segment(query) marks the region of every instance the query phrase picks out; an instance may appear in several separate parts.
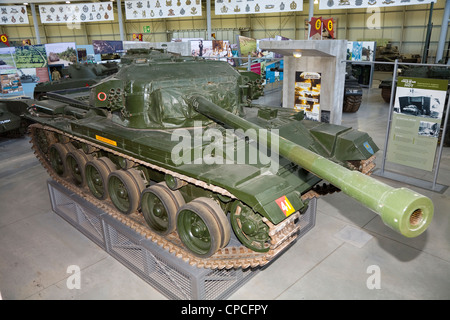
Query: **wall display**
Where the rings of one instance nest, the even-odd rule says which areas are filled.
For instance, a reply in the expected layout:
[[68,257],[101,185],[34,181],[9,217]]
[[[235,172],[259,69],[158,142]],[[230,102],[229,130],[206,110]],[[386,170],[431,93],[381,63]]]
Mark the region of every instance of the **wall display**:
[[258,53],[257,46],[257,40],[255,39],[243,36],[236,36],[237,38],[238,49],[240,54],[240,56],[247,56],[249,55],[253,57],[256,57]]
[[46,82],[50,81],[50,79],[48,69],[47,67],[43,67],[39,68],[36,68],[36,77],[39,79],[38,82]]
[[56,65],[62,65],[67,66],[77,61],[77,57],[76,44],[73,42],[69,42],[65,43],[59,43],[45,44],[46,53],[49,66]]
[[76,50],[77,48],[77,53],[78,61],[82,63],[96,63],[101,61],[101,58],[98,56],[97,58],[95,54],[93,45],[77,45]]
[[190,40],[191,48],[191,56],[213,57],[217,57],[222,58],[231,57],[232,55],[231,49],[230,45],[228,41],[216,40]]
[[436,2],[436,0],[320,0],[319,8],[320,10],[335,9],[365,8],[376,7],[401,6],[409,5],[413,5],[428,4],[432,2]]
[[125,15],[127,20],[140,19],[150,19],[179,17],[200,16],[202,15],[202,11],[201,0],[129,0],[125,2]]
[[94,53],[97,54],[109,54],[120,53],[124,52],[123,43],[122,41],[118,41],[98,40],[93,40],[92,43],[94,49]]
[[0,6],[0,25],[13,24],[29,24],[28,15],[27,9],[26,6]]
[[39,5],[39,10],[42,23],[74,23],[87,22],[110,21],[114,20],[113,6],[113,2],[98,2],[92,3],[61,4],[45,5]]
[[372,41],[349,41],[347,44],[347,60],[360,61],[374,61],[375,55],[376,46],[376,42]]
[[244,14],[267,13],[281,12],[294,11],[303,11],[303,1],[297,0],[259,0],[255,1],[251,0],[244,1],[240,0],[215,0],[215,15],[236,14]]
[[294,109],[299,110],[305,110],[305,119],[311,120],[320,121],[320,100],[321,78],[321,73],[314,72],[310,72],[296,71],[295,76],[295,90]]
[[266,73],[265,71],[266,79],[267,83],[272,83],[280,81],[283,81],[283,74],[284,74],[283,70],[284,64],[284,60],[278,60],[280,61],[273,62],[266,66]]
[[8,47],[6,48],[0,48],[0,92],[2,95],[20,92],[23,92],[23,88],[20,79],[20,77],[16,68],[14,59],[15,47]]
[[441,123],[444,110],[448,80],[444,80],[421,78],[413,78],[399,77],[397,83],[397,88],[388,147],[386,159],[391,162],[398,163],[407,166],[425,170],[432,171]]
[[44,43],[40,45],[34,45],[30,46],[16,47],[15,50],[14,58],[17,68],[32,68],[47,67],[47,56],[45,47]]

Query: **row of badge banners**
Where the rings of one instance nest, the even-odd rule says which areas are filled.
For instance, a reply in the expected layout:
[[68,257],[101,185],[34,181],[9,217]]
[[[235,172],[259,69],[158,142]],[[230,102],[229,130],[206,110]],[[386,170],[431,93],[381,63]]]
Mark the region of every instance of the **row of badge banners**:
[[[39,5],[41,23],[74,23],[108,21],[114,20],[114,10],[112,1],[89,3]],[[124,2],[126,20],[141,19],[202,16],[202,0],[152,0],[129,0]],[[236,14],[250,14],[282,12],[303,10],[303,0],[215,0],[215,15]],[[437,0],[324,0],[320,0],[319,9],[341,9],[362,8],[428,4]],[[28,14],[26,5],[19,6],[0,6],[0,24],[29,24]]]

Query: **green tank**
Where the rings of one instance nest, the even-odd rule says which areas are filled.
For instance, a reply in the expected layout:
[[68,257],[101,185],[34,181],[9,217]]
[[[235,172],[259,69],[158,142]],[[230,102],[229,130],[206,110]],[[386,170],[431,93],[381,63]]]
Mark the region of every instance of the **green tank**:
[[68,68],[63,71],[65,77],[57,81],[42,82],[37,84],[34,89],[34,99],[39,100],[46,98],[46,93],[51,92],[65,90],[71,90],[79,88],[86,88],[97,83],[102,79],[118,71],[118,67],[117,63],[91,64],[86,64],[76,63],[68,66]]
[[[328,184],[321,184],[324,179],[380,215],[384,223],[407,237],[417,236],[426,229],[433,216],[433,205],[429,199],[405,188],[394,189],[370,177],[374,156],[378,149],[368,134],[342,126],[304,120],[303,113],[292,109],[252,105],[248,103],[248,85],[246,79],[226,62],[202,60],[194,57],[169,57],[156,59],[142,58],[122,66],[119,72],[91,87],[89,104],[55,95],[49,100],[37,101],[25,118],[36,123],[30,126],[32,144],[37,156],[53,178],[105,210],[110,214],[189,263],[203,267],[218,268],[248,267],[266,264],[294,242],[301,227],[299,220],[307,209],[311,198],[327,192]],[[229,244],[231,238],[239,244]]]
[[0,136],[17,137],[21,137],[26,133],[28,125],[28,121],[22,117],[27,111],[30,105],[32,100],[28,99],[0,99]]

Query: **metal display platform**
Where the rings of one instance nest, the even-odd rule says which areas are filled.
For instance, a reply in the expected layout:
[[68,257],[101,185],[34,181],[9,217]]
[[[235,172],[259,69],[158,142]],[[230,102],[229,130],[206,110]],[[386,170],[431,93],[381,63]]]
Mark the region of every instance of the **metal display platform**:
[[[226,299],[264,268],[211,269],[201,268],[189,264],[115,219],[97,207],[53,180],[49,179],[47,183],[53,211],[133,272],[169,299],[182,300],[211,300]],[[310,202],[307,212],[301,216],[300,221],[302,227],[298,239],[315,226],[316,201],[314,197]],[[229,245],[236,245],[237,240],[233,235]]]

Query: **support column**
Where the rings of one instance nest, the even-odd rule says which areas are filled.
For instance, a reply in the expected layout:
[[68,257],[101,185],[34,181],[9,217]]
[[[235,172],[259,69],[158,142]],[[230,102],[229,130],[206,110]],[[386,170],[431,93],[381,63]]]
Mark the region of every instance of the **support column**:
[[34,3],[30,3],[30,6],[32,14],[33,21],[35,33],[36,39],[36,44],[41,44],[40,34],[39,29],[36,12],[35,8],[35,4]]
[[437,51],[436,54],[436,61],[434,62],[438,63],[438,61],[442,59],[444,50],[446,37],[448,29],[448,25],[450,17],[450,0],[447,0],[443,15],[440,34]]
[[123,24],[122,17],[122,11],[121,0],[117,0],[117,5],[118,19],[119,29],[120,37],[121,41],[125,41],[126,40],[124,34]]
[[212,0],[206,0],[206,4],[207,4],[206,8],[207,10],[206,14],[207,24],[207,40],[212,40],[211,37],[212,32],[211,27],[211,5],[210,1]]
[[[311,20],[314,15],[314,0],[309,0],[309,16],[308,21],[312,21]],[[308,22],[308,32],[307,39],[310,40],[311,28],[311,26]]]

